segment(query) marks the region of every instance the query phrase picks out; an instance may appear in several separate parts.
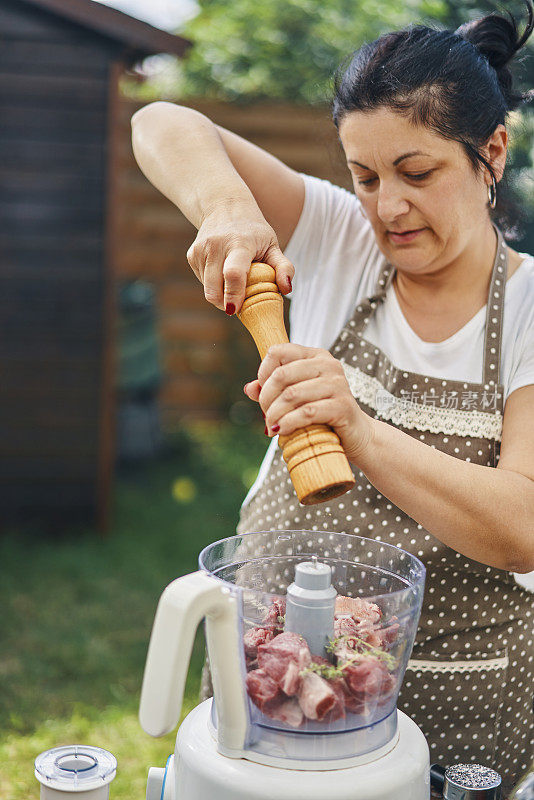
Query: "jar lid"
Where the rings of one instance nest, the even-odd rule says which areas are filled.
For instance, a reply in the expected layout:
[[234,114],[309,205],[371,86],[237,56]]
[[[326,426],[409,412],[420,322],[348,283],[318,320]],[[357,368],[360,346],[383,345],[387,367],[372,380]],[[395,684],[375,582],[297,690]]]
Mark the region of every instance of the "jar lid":
[[77,744],[50,749],[38,755],[35,761],[35,777],[44,785],[60,791],[83,792],[102,787],[111,782],[116,774],[117,763],[116,758],[109,752],[99,747]]
[[501,796],[501,776],[491,768],[476,764],[455,764],[446,769],[444,778],[443,797],[447,800],[498,800]]

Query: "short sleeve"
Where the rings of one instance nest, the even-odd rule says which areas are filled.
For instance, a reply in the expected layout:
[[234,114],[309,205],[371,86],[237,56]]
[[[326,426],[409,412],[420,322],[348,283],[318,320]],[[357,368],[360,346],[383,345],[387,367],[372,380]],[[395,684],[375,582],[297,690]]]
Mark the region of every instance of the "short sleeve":
[[528,254],[520,254],[526,256],[526,259],[509,281],[506,290],[508,303],[505,307],[505,328],[507,321],[507,316],[509,321],[509,333],[503,340],[505,399],[514,391],[525,386],[534,384],[534,258]]
[[534,384],[534,320],[524,332],[521,338],[521,345],[517,347],[516,365],[507,388],[506,397],[516,390],[528,385]]
[[328,181],[300,172],[305,184],[305,197],[302,211],[292,236],[285,249],[285,254],[294,264],[297,270],[302,276],[313,264],[331,262],[334,243],[336,250],[342,250],[348,241],[348,236],[353,236],[359,228],[367,228],[366,221],[361,212],[361,205],[357,197],[351,192]]
[[358,298],[372,292],[383,256],[378,249],[372,228],[367,218],[363,216],[360,202],[355,194],[326,180],[301,173],[305,186],[305,197],[302,211],[292,236],[284,251],[295,267],[290,313],[290,341],[313,347],[329,347],[353,311]]

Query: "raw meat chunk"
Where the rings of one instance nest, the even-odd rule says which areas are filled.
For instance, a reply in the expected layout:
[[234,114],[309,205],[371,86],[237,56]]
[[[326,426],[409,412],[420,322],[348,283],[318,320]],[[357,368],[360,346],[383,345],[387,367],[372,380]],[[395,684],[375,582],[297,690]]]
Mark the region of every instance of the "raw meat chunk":
[[262,623],[264,626],[277,629],[281,632],[283,629],[283,617],[285,616],[286,606],[285,600],[281,598],[275,598],[270,607],[263,618]]
[[327,681],[318,674],[313,672],[308,672],[303,675],[298,696],[300,706],[303,711],[305,716],[309,719],[321,721],[333,708],[339,701],[337,696]]
[[345,616],[335,618],[334,623],[334,634],[335,638],[344,637],[344,642],[340,645],[345,645],[350,648],[354,648],[359,640],[363,641],[374,647],[380,647],[382,643],[379,631],[367,619],[357,623],[352,617],[346,617]]
[[257,647],[273,639],[274,635],[272,630],[260,627],[248,629],[243,637],[246,659],[257,659]]
[[252,700],[258,708],[263,711],[267,705],[279,698],[284,699],[277,684],[274,680],[261,669],[257,669],[250,672],[246,676],[246,685],[247,691]]
[[366,657],[364,656],[352,662],[342,666],[345,679],[349,688],[353,694],[377,695],[380,691],[380,689],[384,680],[384,676],[388,674],[385,665],[378,659],[374,657]]
[[[336,701],[329,712],[325,716],[323,721],[333,721],[345,717],[345,695],[349,694],[347,687],[342,677],[327,678],[326,680],[336,696]],[[312,659],[313,663],[326,667],[332,667],[332,664],[326,658],[312,654]]]
[[381,619],[382,613],[378,605],[359,597],[352,598],[344,596],[338,595],[336,599],[335,608],[335,616],[346,615],[352,617],[357,621],[367,620],[372,623],[377,623]]
[[395,687],[395,678],[388,671],[384,663],[377,658],[370,656],[364,656],[351,663],[341,665],[345,681],[353,699],[352,706],[356,713],[368,712],[379,703],[381,704],[387,701]]
[[292,727],[299,727],[304,722],[304,714],[296,698],[283,698],[281,699],[278,698],[272,701],[264,708],[264,712],[270,717]]
[[359,624],[350,616],[336,616],[334,620],[334,636],[335,638],[343,636],[353,636],[358,639],[360,629]]
[[381,627],[380,623],[374,623],[367,619],[358,620],[351,616],[340,615],[335,617],[334,622],[334,634],[335,638],[343,637],[344,641],[340,643],[340,647],[348,646],[350,648],[355,648],[358,640],[363,641],[372,647],[388,650],[390,645],[396,641],[400,625],[395,621],[397,617],[392,617],[390,624],[386,627]]
[[286,695],[291,696],[295,695],[299,688],[301,679],[299,667],[296,662],[291,661],[288,666],[284,676],[280,681],[279,686]]
[[269,642],[258,646],[258,666],[270,676],[285,693],[295,694],[300,683],[299,673],[309,665],[311,661],[310,651],[304,638],[297,634],[290,632],[285,632],[275,637]]
[[383,628],[378,631],[381,641],[381,645],[387,649],[387,645],[394,643],[397,638],[400,627],[399,623],[392,621],[397,619],[397,617],[391,617],[391,623],[387,627]]

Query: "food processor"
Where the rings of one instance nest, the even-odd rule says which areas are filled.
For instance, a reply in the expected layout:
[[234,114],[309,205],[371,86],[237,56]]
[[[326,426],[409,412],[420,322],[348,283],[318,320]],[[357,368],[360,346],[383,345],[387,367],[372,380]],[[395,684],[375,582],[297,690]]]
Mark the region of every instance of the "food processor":
[[170,732],[178,723],[192,647],[198,625],[204,618],[214,697],[197,706],[180,725],[174,751],[164,768],[150,768],[146,800],[325,800],[427,800],[430,796],[429,752],[425,738],[415,723],[395,706],[414,640],[423,598],[425,568],[417,558],[394,545],[346,534],[300,530],[250,533],[217,541],[201,551],[198,571],[172,581],[160,597],[150,641],[141,694],[140,719],[143,730],[156,737]]

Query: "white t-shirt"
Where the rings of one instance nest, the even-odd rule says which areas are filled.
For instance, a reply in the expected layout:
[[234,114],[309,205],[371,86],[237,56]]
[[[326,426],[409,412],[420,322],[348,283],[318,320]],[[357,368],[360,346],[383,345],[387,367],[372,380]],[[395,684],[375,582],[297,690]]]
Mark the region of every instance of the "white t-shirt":
[[[387,260],[378,247],[370,222],[362,215],[360,203],[355,194],[322,179],[300,173],[305,182],[305,199],[301,215],[284,253],[295,266],[290,311],[290,341],[312,347],[330,348],[359,303],[374,292],[379,273]],[[383,303],[379,304],[366,329],[365,337],[383,351],[396,367],[407,371],[439,378],[469,382],[482,382],[482,368],[486,306],[454,334],[443,342],[433,343],[423,341],[408,324],[399,305],[394,288],[390,285]],[[534,256],[521,252],[524,259],[506,285],[501,356],[501,377],[505,399],[516,389],[534,383]],[[256,492],[268,470],[277,445],[276,437],[270,445],[255,482],[245,499],[245,505]]]

